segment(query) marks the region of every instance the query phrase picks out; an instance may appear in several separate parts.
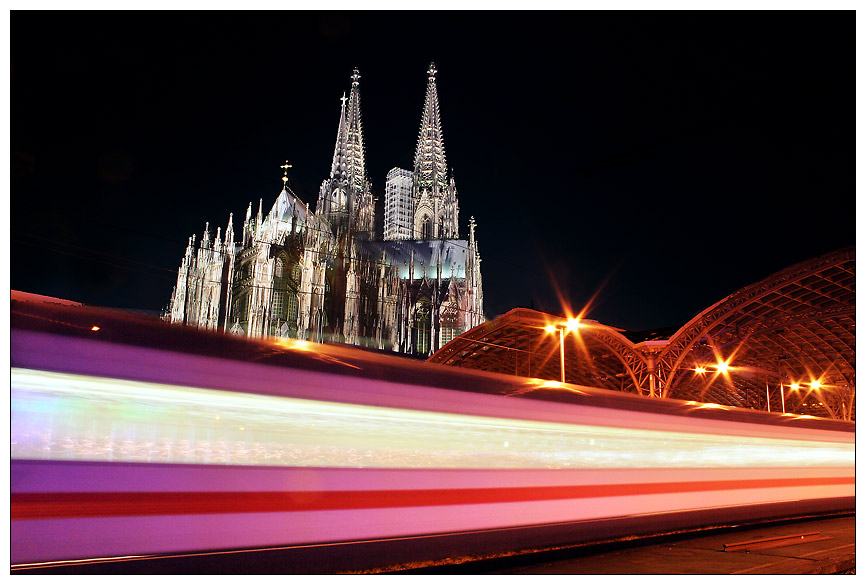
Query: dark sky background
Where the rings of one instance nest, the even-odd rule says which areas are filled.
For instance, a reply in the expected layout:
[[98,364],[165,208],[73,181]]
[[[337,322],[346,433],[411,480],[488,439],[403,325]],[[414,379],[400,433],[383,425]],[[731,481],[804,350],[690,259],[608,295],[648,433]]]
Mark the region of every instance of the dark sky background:
[[472,215],[477,221],[487,318],[520,306],[562,312],[558,291],[576,312],[595,297],[586,317],[634,331],[679,325],[729,294],[790,265],[855,243],[855,12],[294,12],[11,12],[11,288],[93,304],[158,312],[168,301],[189,235],[202,233],[206,220],[224,230],[231,212],[238,233],[249,201],[270,208],[280,190],[283,161],[292,163],[290,186],[311,207],[330,168],[342,94],[349,89],[352,67],[359,67],[368,171],[380,198],[389,168],[411,168],[430,61],[435,61],[448,165],[456,172],[462,236]]

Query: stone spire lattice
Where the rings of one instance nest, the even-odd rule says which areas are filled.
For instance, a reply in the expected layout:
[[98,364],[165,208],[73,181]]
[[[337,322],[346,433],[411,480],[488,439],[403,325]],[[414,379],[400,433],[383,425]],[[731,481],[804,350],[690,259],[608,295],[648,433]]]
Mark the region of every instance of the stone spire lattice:
[[414,161],[416,186],[418,191],[426,189],[431,192],[445,192],[448,186],[446,161],[443,136],[441,126],[438,96],[435,77],[436,69],[432,62],[428,71],[428,83],[415,157]]

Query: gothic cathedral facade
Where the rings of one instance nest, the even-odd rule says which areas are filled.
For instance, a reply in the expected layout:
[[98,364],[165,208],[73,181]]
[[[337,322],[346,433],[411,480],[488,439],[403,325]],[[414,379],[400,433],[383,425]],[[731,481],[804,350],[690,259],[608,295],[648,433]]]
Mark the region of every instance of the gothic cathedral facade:
[[213,238],[207,224],[201,241],[190,238],[165,317],[171,321],[253,337],[277,336],[321,342],[339,342],[426,357],[466,330],[484,322],[481,270],[474,218],[470,219],[468,239],[459,239],[458,202],[454,178],[447,173],[434,64],[427,71],[427,87],[413,170],[394,168],[386,176],[382,237],[376,236],[376,206],[367,174],[361,118],[358,69],[353,72],[349,98],[344,94],[330,175],[321,184],[315,211],[299,199],[287,185],[287,162],[283,178],[284,186],[267,215],[263,215],[262,200],[254,218],[250,203],[237,243],[231,214],[224,236],[219,228]]

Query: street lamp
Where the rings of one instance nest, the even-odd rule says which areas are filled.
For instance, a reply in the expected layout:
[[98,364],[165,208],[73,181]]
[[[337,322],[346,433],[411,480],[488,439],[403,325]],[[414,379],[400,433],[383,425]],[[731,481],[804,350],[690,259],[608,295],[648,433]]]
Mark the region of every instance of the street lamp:
[[560,344],[561,379],[561,383],[565,383],[564,341],[564,336],[566,331],[576,331],[581,326],[579,318],[570,318],[567,322],[545,326],[543,329],[549,333],[559,332]]
[[[708,366],[715,368],[719,373],[723,373],[728,371],[731,367],[728,362],[722,361],[720,360],[717,364],[713,364]],[[705,374],[708,370],[702,365],[697,365],[694,369],[695,372],[699,374]]]
[[[820,380],[813,380],[808,386],[813,390],[817,390],[821,388],[822,384]],[[780,391],[782,399],[782,412],[785,413],[784,390],[784,385],[780,383]],[[800,384],[795,382],[790,384],[790,389],[796,391],[797,391],[801,388]]]
[[[809,387],[813,390],[820,390],[823,385],[820,380],[813,380],[809,383]],[[782,396],[782,413],[786,412],[785,411],[785,388],[784,384],[780,384],[780,389]],[[796,382],[792,382],[790,388],[795,391],[800,389],[800,385]]]
[[703,397],[707,390],[715,381],[720,374],[728,378],[728,372],[735,367],[728,365],[732,358],[730,358],[726,361],[722,360],[719,356],[717,364],[708,364],[704,365],[698,364],[695,366],[693,371],[701,376],[701,378],[708,372],[708,368],[714,368],[716,371],[710,380],[701,388],[701,396]]

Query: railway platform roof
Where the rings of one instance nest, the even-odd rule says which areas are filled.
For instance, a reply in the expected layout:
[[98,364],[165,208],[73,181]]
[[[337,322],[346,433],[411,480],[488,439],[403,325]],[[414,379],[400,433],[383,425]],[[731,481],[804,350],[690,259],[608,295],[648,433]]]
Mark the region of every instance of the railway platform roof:
[[[645,395],[848,420],[855,420],[855,250],[852,246],[794,265],[733,293],[706,309],[666,338],[658,335],[642,341],[629,332],[589,320],[582,320],[580,327],[564,336],[565,382]],[[544,327],[563,322],[563,317],[520,307],[470,330],[443,347],[430,358],[430,362],[501,373],[560,380],[559,336],[546,331]]]

